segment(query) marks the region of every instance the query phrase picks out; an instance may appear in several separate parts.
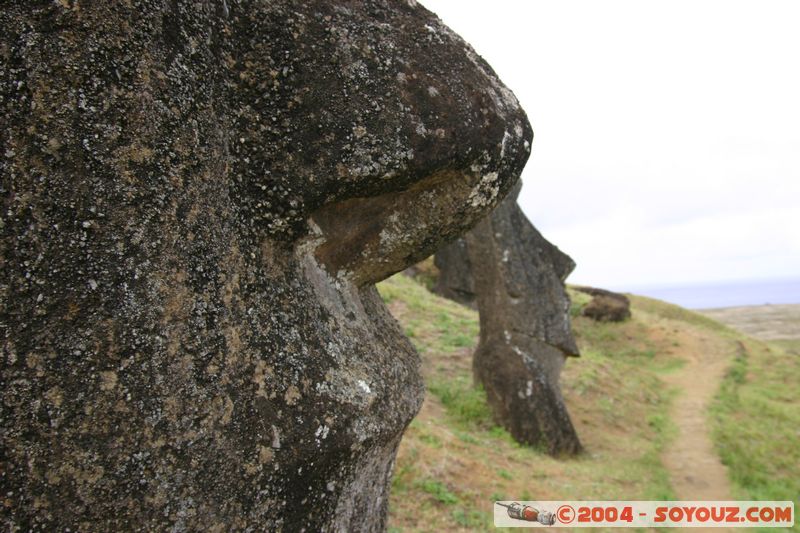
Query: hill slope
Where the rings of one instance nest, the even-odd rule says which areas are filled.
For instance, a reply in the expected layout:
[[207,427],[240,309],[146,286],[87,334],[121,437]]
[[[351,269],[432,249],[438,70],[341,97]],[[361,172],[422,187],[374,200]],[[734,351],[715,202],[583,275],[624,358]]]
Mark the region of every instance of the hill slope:
[[785,341],[800,340],[800,304],[787,304],[773,305],[769,305],[729,307],[698,310],[699,312],[711,318],[756,338],[772,341]]
[[[800,472],[796,431],[800,397],[796,385],[765,395],[777,371],[785,382],[800,378],[800,366],[778,349],[744,337],[706,317],[648,298],[632,297],[633,318],[623,324],[600,324],[577,315],[587,297],[573,292],[574,326],[583,357],[569,360],[561,380],[564,396],[587,452],[575,460],[556,460],[532,448],[517,445],[507,433],[492,422],[483,392],[472,387],[471,356],[479,331],[477,312],[436,296],[409,277],[396,276],[378,286],[382,296],[420,352],[428,393],[423,409],[404,435],[396,466],[390,508],[390,531],[490,531],[492,502],[498,499],[676,499],[679,487],[668,455],[679,433],[673,408],[683,389],[674,377],[694,362],[685,353],[699,351],[731,371],[719,376],[722,386],[712,408],[714,446],[729,465],[732,496],[789,499],[797,493]],[[765,416],[781,420],[786,444],[780,446],[764,430]],[[782,453],[786,460],[775,460],[774,453]]]

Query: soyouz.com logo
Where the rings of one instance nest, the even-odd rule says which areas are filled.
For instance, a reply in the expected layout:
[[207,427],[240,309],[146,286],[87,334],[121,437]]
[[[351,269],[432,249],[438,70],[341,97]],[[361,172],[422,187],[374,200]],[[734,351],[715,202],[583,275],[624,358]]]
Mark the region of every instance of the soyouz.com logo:
[[794,502],[790,501],[496,501],[494,507],[494,526],[499,527],[700,527],[730,528],[735,527],[774,527],[789,528],[794,525]]

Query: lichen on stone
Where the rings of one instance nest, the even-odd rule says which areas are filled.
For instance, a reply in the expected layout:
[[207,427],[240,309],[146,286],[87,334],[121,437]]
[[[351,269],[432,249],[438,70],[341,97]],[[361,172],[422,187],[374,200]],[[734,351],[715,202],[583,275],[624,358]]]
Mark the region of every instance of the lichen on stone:
[[2,400],[2,522],[7,529],[105,531],[380,530],[385,524],[390,471],[401,434],[419,408],[423,392],[417,355],[372,286],[469,229],[504,197],[517,179],[530,150],[531,131],[523,111],[484,61],[432,14],[414,2],[135,0],[128,2],[64,2],[10,2],[0,13],[1,191],[3,196],[0,301],[3,331]]

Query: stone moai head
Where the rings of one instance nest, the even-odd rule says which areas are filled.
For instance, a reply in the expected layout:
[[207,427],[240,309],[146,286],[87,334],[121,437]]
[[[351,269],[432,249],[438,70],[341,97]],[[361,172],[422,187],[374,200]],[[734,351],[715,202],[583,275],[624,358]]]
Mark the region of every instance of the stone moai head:
[[376,295],[374,283],[414,263],[483,218],[514,185],[530,151],[531,129],[514,96],[468,45],[416,2],[178,0],[99,2],[14,2],[0,12],[2,143],[2,375],[2,517],[6,527],[82,530],[376,530],[384,526],[389,478],[399,438],[421,403],[422,389],[417,355]]

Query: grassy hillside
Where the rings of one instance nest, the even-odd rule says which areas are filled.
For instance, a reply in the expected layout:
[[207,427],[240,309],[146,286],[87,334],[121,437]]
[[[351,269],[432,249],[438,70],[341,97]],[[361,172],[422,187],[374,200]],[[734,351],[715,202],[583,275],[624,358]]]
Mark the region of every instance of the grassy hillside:
[[[709,420],[717,452],[726,466],[734,488],[733,497],[741,499],[766,500],[792,500],[800,507],[800,359],[796,350],[800,343],[800,339],[785,339],[769,342],[755,339],[725,326],[707,317],[670,304],[642,297],[633,297],[635,308],[677,318],[683,323],[700,325],[706,331],[709,338],[725,343],[730,361],[729,369],[710,409]],[[800,522],[792,529],[800,532]]]
[[752,337],[769,341],[794,341],[795,345],[800,339],[800,305],[794,304],[782,304],[776,305],[768,304],[766,305],[704,309],[699,312],[717,321],[727,325]]
[[[726,342],[730,358],[730,366],[710,411],[710,422],[717,451],[728,470],[735,489],[734,498],[760,500],[793,500],[800,507],[800,391],[800,358],[797,351],[800,346],[800,339],[759,340],[731,329],[703,315],[669,304],[641,297],[633,297],[636,308],[656,310],[658,314],[680,317],[682,321],[701,325],[718,339]],[[790,328],[797,329],[797,306],[770,306],[775,323],[785,332]],[[763,308],[756,308],[749,327],[756,327],[755,331],[764,331],[771,328],[765,322]],[[736,308],[738,324],[748,323],[744,308]],[[775,310],[780,307],[788,311],[779,317]],[[800,531],[800,523],[794,529]]]
[[[795,500],[796,510],[800,508],[800,357],[775,344],[760,342],[740,336],[737,340],[737,353],[715,402],[712,407],[714,436],[723,463],[728,465],[731,478],[738,490],[734,496],[742,498],[773,500]],[[800,521],[796,520],[795,530],[800,531]]]
[[[562,377],[562,387],[571,415],[587,452],[576,459],[556,460],[532,448],[517,445],[505,431],[492,423],[483,392],[472,386],[471,353],[478,340],[478,313],[431,294],[421,285],[405,276],[396,276],[378,286],[382,296],[420,352],[428,393],[423,409],[405,434],[397,461],[390,504],[390,531],[484,531],[492,529],[492,501],[499,499],[674,499],[660,451],[674,434],[668,412],[673,392],[663,378],[682,367],[681,344],[687,335],[708,336],[715,349],[738,353],[740,338],[733,331],[709,319],[674,306],[643,298],[633,297],[633,319],[621,324],[601,324],[576,315],[588,297],[573,292],[574,327],[583,356],[569,360]],[[780,357],[776,349],[748,339],[748,355],[735,364],[714,407],[715,434],[724,458],[733,464],[731,471],[741,496],[771,493],[776,499],[791,499],[787,492],[800,477],[797,436],[782,450],[793,464],[772,460],[774,441],[764,434],[764,416],[792,418],[790,401],[798,405],[797,385],[764,397],[766,386],[753,384],[772,379],[762,367]],[[782,467],[784,474],[780,483],[754,475],[754,471],[773,471]],[[798,361],[784,369],[782,358],[779,372],[797,384]],[[754,415],[753,397],[763,413]],[[800,426],[795,422],[785,436]],[[740,432],[749,434],[743,443]]]

